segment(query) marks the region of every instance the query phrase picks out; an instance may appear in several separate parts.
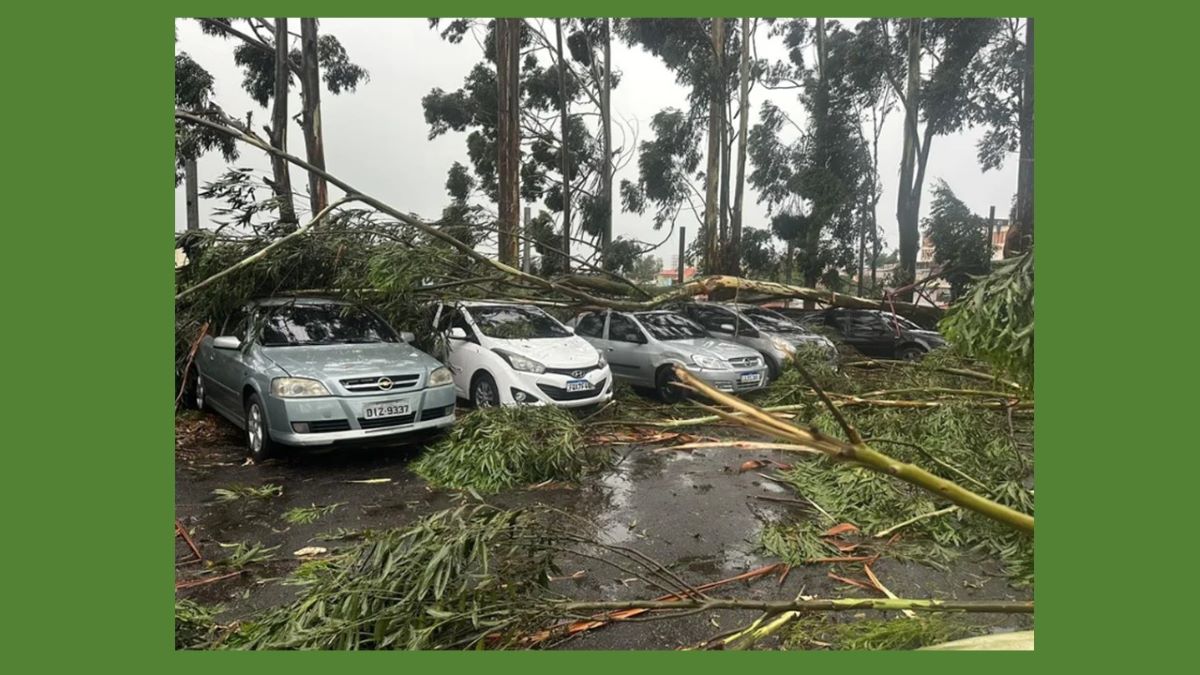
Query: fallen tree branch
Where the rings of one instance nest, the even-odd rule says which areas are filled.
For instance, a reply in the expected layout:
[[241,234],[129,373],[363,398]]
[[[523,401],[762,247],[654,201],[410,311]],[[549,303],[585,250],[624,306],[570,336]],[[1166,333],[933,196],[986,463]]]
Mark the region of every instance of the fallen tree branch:
[[715,598],[708,600],[678,600],[670,601],[648,600],[564,602],[556,604],[558,609],[565,612],[604,610],[641,610],[694,609],[705,611],[721,609],[754,610],[773,613],[795,611],[800,612],[866,610],[889,611],[967,612],[994,613],[1034,613],[1034,601],[904,599],[900,598],[862,599],[824,599],[781,601],[769,601]]
[[[967,369],[951,367],[937,366],[932,369],[949,374],[957,375],[990,382],[996,382],[1017,389],[1025,389],[1021,384],[981,372]],[[878,368],[892,366],[921,367],[920,362],[880,359],[866,359],[864,360],[844,362],[842,366],[847,367]]]
[[953,505],[945,508],[915,516],[882,531],[874,535],[874,538],[883,538],[907,526],[926,519],[948,514],[957,511],[958,507]]
[[357,199],[354,195],[349,195],[327,206],[316,214],[314,218],[296,230],[272,242],[265,247],[188,288],[176,294],[175,299],[177,301],[190,294],[228,275],[235,271],[246,267],[263,258],[273,250],[289,241],[306,235],[313,228],[319,225],[332,210]]
[[883,396],[893,396],[899,394],[916,393],[943,394],[959,396],[975,396],[997,398],[1009,400],[1014,398],[1014,393],[988,390],[962,389],[939,387],[913,387],[887,390],[879,390],[859,394],[859,398],[873,398]]
[[967,400],[956,401],[938,400],[908,400],[868,399],[853,395],[832,394],[840,399],[832,403],[839,408],[846,407],[865,406],[887,408],[911,408],[930,409],[943,407],[947,405],[960,405],[975,408],[1002,410],[1032,410],[1035,402],[1012,399],[1005,401],[989,401]]
[[915,465],[901,462],[862,443],[850,444],[825,435],[816,429],[793,425],[768,414],[749,403],[715,389],[682,368],[676,367],[674,371],[679,381],[701,393],[711,400],[745,414],[745,419],[750,419],[776,431],[774,435],[820,450],[835,460],[852,462],[882,473],[894,476],[968,509],[1023,531],[1033,533],[1035,518],[966,489],[951,481],[939,477]]

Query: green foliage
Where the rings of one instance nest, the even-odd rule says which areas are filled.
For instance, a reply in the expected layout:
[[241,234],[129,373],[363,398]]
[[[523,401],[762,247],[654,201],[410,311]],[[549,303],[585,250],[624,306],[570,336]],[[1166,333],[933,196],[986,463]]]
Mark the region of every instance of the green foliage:
[[284,493],[282,486],[271,484],[265,484],[261,486],[245,486],[239,485],[228,488],[215,488],[212,493],[218,502],[228,502],[246,499],[262,500],[280,496]]
[[801,618],[792,625],[785,644],[788,649],[813,649],[828,648],[836,650],[910,650],[971,636],[979,633],[980,629],[936,615],[920,615],[916,618],[872,619],[861,619],[850,621],[838,621],[834,617],[810,615]]
[[811,521],[804,520],[789,523],[777,522],[764,525],[760,535],[760,543],[763,549],[788,565],[799,566],[815,559],[832,555],[829,547],[822,543],[820,536],[822,530]]
[[574,481],[580,479],[586,470],[601,464],[606,460],[606,451],[586,446],[574,419],[569,412],[554,406],[508,406],[478,409],[461,418],[445,438],[425,451],[412,469],[435,486],[489,493],[517,486],[552,480]]
[[1034,275],[1033,253],[1027,254],[997,263],[991,275],[977,280],[968,295],[952,306],[940,323],[939,328],[946,337],[967,355],[987,361],[996,370],[1022,382],[1032,385],[1034,374]]
[[655,113],[650,122],[650,139],[640,142],[638,161],[638,181],[634,183],[626,179],[621,181],[620,190],[623,208],[627,211],[643,214],[648,204],[655,205],[656,211],[653,219],[654,229],[660,229],[665,222],[674,221],[681,208],[688,204],[693,190],[692,179],[696,174],[701,160],[702,136],[703,127],[694,110],[687,113],[671,107]]
[[175,646],[176,650],[187,649],[202,649],[206,647],[216,627],[215,616],[224,609],[220,606],[204,606],[188,599],[177,599],[175,603]]
[[[383,533],[347,555],[306,570],[300,599],[245,623],[221,645],[233,649],[376,649],[503,648],[524,630],[532,629],[545,619],[542,600],[548,575],[555,571],[550,545],[555,539],[546,520],[535,511],[505,511],[482,505],[466,505],[432,514],[405,529]],[[487,635],[495,635],[497,640],[484,642]]]
[[657,257],[644,253],[645,245],[635,240],[619,237],[613,241],[605,252],[603,263],[605,269],[619,273],[632,280],[645,282],[652,281],[657,273],[662,269],[662,262]]
[[221,547],[232,551],[226,558],[211,562],[212,567],[229,570],[238,570],[250,565],[265,562],[272,559],[279,546],[267,547],[260,543],[249,544],[245,542],[237,542],[232,544],[218,543]]
[[[219,150],[227,162],[234,162],[239,155],[236,141],[232,137],[207,128],[175,120],[175,184],[179,185],[184,178],[184,168],[188,159],[195,159],[212,150]],[[213,108],[214,78],[185,52],[175,56],[175,104],[177,108],[194,111],[202,111]]]
[[930,214],[925,220],[924,225],[931,242],[935,248],[934,262],[942,268],[941,276],[951,284],[951,297],[956,300],[966,290],[973,279],[988,272],[992,253],[992,246],[987,233],[987,221],[980,216],[973,214],[967,205],[958,198],[944,180],[937,180],[932,188],[933,199],[931,203]]
[[297,507],[290,509],[282,514],[282,518],[287,522],[293,524],[310,524],[323,517],[330,514],[338,508],[344,503],[336,503],[324,506],[311,505],[310,507]]

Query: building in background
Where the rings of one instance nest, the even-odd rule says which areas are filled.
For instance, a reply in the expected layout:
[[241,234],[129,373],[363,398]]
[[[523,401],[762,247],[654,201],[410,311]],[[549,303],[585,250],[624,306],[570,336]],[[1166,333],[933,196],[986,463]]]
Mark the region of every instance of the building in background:
[[[917,296],[917,304],[929,306],[932,299],[934,305],[941,307],[947,307],[950,301],[950,283],[940,278],[929,282],[924,287],[926,297]],[[927,234],[922,233],[921,246],[918,253],[916,276],[918,280],[926,278],[934,269],[934,261],[935,249]],[[995,262],[1003,259],[1003,249],[1005,240],[1010,224],[1008,219],[996,218],[994,224],[991,241],[992,245],[992,253],[991,260]]]

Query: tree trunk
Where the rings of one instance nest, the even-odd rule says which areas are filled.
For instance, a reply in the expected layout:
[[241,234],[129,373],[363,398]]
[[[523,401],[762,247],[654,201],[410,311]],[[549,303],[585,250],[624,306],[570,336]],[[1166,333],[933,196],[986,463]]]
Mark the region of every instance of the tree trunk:
[[739,119],[736,184],[731,229],[731,247],[733,252],[730,258],[729,272],[736,276],[741,276],[741,246],[743,219],[744,191],[746,160],[746,145],[748,132],[749,104],[749,47],[751,38],[749,18],[743,18],[741,24],[742,39],[739,66],[739,104],[740,108]]
[[185,184],[187,225],[186,229],[190,231],[199,229],[198,190],[198,180],[196,158],[190,158],[185,161]]
[[562,243],[563,259],[563,273],[570,273],[571,225],[570,166],[568,132],[569,117],[566,72],[566,64],[564,60],[561,19],[555,19],[558,67],[558,81],[560,92],[560,117],[561,133],[560,156],[560,170],[562,174],[562,181],[561,185],[563,205],[563,239]]
[[520,144],[519,109],[519,39],[522,19],[501,18],[496,20],[497,80],[498,93],[497,128],[498,207],[499,215],[498,259],[503,264],[513,266],[518,265],[519,191],[519,166]]
[[716,56],[718,45],[722,44],[721,34],[724,20],[714,17],[711,29],[711,41],[714,52],[714,70],[709,95],[708,152],[705,177],[706,183],[704,222],[704,252],[703,269],[705,273],[714,273],[720,269],[720,253],[718,235],[718,193],[720,166],[720,131],[721,115],[720,86],[715,75]]
[[[1007,240],[1004,251],[1005,258],[1021,254],[1032,247],[1034,218],[1034,132],[1033,119],[1034,97],[1034,27],[1032,18],[1026,18],[1024,70],[1021,91],[1021,106],[1019,114],[1019,130],[1020,134],[1017,199],[1015,223],[1010,226],[1014,232],[1014,236]],[[1011,247],[1007,241],[1012,241]]]
[[[309,163],[324,170],[325,166],[320,100],[320,87],[317,20],[313,18],[301,18],[301,86],[303,107],[302,126],[305,138],[307,157]],[[328,190],[326,181],[317,174],[310,172],[308,177],[311,213],[317,213],[328,204]]]
[[[920,79],[920,19],[908,19],[908,38],[907,83],[904,103],[905,109],[904,140],[902,155],[900,182],[898,193],[897,215],[899,234],[899,261],[904,285],[915,281],[917,252],[919,247],[919,235],[916,213],[913,208],[914,201],[919,205],[919,187],[914,185],[917,154],[917,134],[916,130]],[[912,291],[907,291],[901,299],[912,298]]]
[[859,212],[859,250],[857,274],[857,294],[862,297],[864,290],[865,259],[866,251],[866,235],[868,223],[866,204],[864,200]]
[[601,90],[602,144],[604,158],[601,193],[605,212],[601,242],[601,258],[607,254],[612,239],[613,181],[611,99],[611,50],[610,18],[603,18],[603,43],[603,82]]
[[791,286],[793,279],[794,243],[790,240],[786,242],[785,275],[785,283]]
[[719,266],[720,273],[726,273],[729,256],[729,240],[728,236],[730,201],[730,159],[728,113],[729,103],[724,58],[725,54],[726,30],[724,18],[718,17],[714,19],[714,78],[716,82],[716,93],[719,103],[718,107],[719,115],[720,189],[718,215],[718,237],[721,256]]
[[[273,97],[272,121],[269,131],[271,145],[280,150],[287,152],[288,98],[288,90],[290,74],[289,65],[289,38],[286,18],[275,18],[275,83]],[[298,223],[295,211],[288,164],[285,160],[272,155],[273,181],[272,187],[279,204],[280,222],[285,230],[294,229]]]

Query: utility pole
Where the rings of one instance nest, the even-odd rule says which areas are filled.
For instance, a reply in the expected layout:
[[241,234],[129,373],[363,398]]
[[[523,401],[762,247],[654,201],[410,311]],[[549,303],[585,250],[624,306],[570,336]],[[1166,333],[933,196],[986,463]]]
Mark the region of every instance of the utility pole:
[[531,241],[531,208],[525,205],[523,216],[524,227],[523,228],[524,236],[523,255],[522,270],[527,274],[531,273],[531,256],[532,250]]
[[199,230],[198,193],[198,184],[196,160],[193,158],[185,160],[185,185],[186,199],[187,231]]
[[685,251],[686,227],[680,227],[678,250],[678,261],[676,266],[677,278],[677,284],[682,285],[684,282],[685,276],[684,272],[685,268]]

